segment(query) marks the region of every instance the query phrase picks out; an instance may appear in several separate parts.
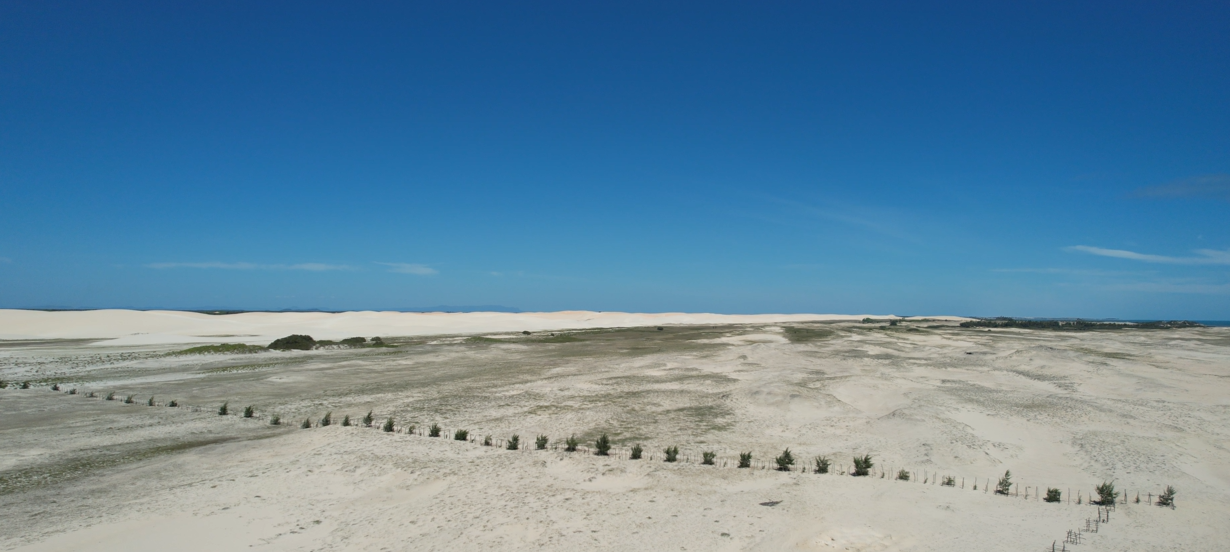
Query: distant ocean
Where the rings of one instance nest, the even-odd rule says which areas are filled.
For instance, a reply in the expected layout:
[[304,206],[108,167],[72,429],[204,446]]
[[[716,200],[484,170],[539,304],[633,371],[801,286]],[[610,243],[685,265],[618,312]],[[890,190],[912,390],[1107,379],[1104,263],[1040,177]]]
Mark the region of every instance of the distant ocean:
[[1208,326],[1230,327],[1230,321],[1212,321],[1196,320],[1192,321]]

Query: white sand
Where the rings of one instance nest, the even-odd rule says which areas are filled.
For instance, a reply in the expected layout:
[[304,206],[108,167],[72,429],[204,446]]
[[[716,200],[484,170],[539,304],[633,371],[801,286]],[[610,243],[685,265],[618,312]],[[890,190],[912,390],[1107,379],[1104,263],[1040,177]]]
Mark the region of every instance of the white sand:
[[818,321],[862,320],[865,316],[880,319],[900,318],[892,315],[738,315],[675,313],[633,313],[578,311],[539,313],[412,313],[367,311],[336,313],[246,313],[226,315],[212,315],[179,311],[96,310],[90,311],[41,311],[0,309],[0,340],[36,339],[108,339],[112,345],[143,345],[173,343],[213,343],[224,337],[229,341],[265,344],[274,339],[292,334],[307,334],[319,339],[341,339],[353,336],[406,336],[521,331],[544,331],[568,329],[662,325],[767,323]]
[[[1230,328],[1105,332],[983,331],[919,322],[882,330],[866,324],[833,322],[811,326],[833,334],[809,343],[792,343],[782,326],[820,317],[594,313],[417,315],[387,313],[210,315],[174,313],[30,313],[0,311],[6,336],[109,339],[101,342],[0,342],[0,380],[36,382],[34,390],[0,389],[0,549],[36,552],[91,550],[141,551],[286,550],[356,551],[401,550],[815,550],[1040,551],[1097,514],[1087,501],[1094,485],[1108,479],[1142,499],[1172,483],[1180,492],[1175,510],[1131,502],[1111,512],[1112,521],[1075,550],[1224,550],[1230,535]],[[176,357],[162,354],[202,335],[255,333],[257,343],[294,332],[322,337],[452,334],[637,325],[650,328],[575,333],[576,341],[556,342],[514,334],[499,342],[434,339],[402,340],[398,348]],[[915,481],[733,468],[740,451],[752,451],[758,464],[768,461],[789,446],[803,468],[822,453],[847,470],[854,454],[873,453],[879,469],[915,471]],[[485,447],[446,438],[455,427],[496,438],[581,435],[587,445],[601,431],[617,438],[616,456]],[[342,414],[358,417],[370,409],[399,423],[447,427],[442,439],[335,425]],[[91,391],[136,396],[137,405],[51,392],[48,381]],[[985,486],[1009,468],[1030,497],[989,495]],[[1038,485],[1082,492],[1085,505],[1041,503]],[[335,426],[300,431],[296,422],[332,411]],[[258,419],[215,415],[223,400],[237,413],[245,404],[257,405]],[[664,464],[661,448],[678,444],[685,462]],[[201,407],[197,409],[142,405],[150,396]],[[624,458],[631,443],[645,443],[647,458],[636,462]],[[935,486],[934,473],[955,475],[965,488]],[[701,466],[695,460],[706,449],[717,452],[720,466]],[[687,327],[683,321],[713,324],[719,320],[745,322],[738,326]],[[127,340],[141,332],[166,346]],[[289,425],[267,425],[274,412]],[[194,446],[145,455],[184,442]]]

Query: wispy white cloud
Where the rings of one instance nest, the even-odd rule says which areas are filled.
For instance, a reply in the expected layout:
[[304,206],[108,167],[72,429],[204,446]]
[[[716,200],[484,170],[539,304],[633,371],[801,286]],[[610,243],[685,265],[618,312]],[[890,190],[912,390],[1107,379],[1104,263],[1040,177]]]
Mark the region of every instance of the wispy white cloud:
[[1208,174],[1184,179],[1157,186],[1138,189],[1135,194],[1140,197],[1208,197],[1230,201],[1230,174]]
[[1183,257],[1178,257],[1140,253],[1127,250],[1110,249],[1090,246],[1078,245],[1064,248],[1065,250],[1085,253],[1100,256],[1132,260],[1153,263],[1191,265],[1230,265],[1230,250],[1197,249],[1193,252],[1199,256]]
[[1210,294],[1219,295],[1230,295],[1230,283],[1217,284],[1195,283],[1149,282],[1131,282],[1111,285],[1107,288],[1116,291],[1129,291],[1159,293]]
[[426,265],[414,263],[403,263],[375,262],[377,264],[389,267],[389,272],[418,275],[423,276],[438,274],[438,271]]
[[162,262],[144,265],[148,268],[157,269],[177,269],[181,268],[204,269],[237,270],[298,270],[315,272],[341,270],[356,270],[353,266],[316,263],[281,264],[263,264],[244,262]]

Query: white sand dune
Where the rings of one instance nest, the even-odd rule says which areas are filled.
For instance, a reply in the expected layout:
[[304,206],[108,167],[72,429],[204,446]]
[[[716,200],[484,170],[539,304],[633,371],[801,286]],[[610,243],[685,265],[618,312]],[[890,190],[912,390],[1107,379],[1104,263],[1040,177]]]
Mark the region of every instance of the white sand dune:
[[353,336],[408,336],[519,331],[544,331],[570,329],[665,325],[765,323],[860,320],[865,317],[881,319],[900,318],[892,315],[839,315],[795,314],[733,315],[696,313],[639,313],[572,311],[535,313],[411,313],[365,311],[334,313],[291,312],[285,313],[258,312],[222,315],[177,311],[98,310],[86,311],[43,311],[0,309],[0,339],[108,339],[112,345],[139,345],[216,342],[221,338],[234,342],[263,343],[291,334],[308,334],[318,339],[340,339]]

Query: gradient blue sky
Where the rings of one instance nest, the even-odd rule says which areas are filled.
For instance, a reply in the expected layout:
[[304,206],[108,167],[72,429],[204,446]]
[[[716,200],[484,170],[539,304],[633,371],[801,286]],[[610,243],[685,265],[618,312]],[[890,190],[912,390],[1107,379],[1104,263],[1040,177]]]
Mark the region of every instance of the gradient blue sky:
[[487,2],[87,2],[0,1],[0,307],[94,307],[398,309],[434,305],[503,305],[529,310],[811,312],[1230,319],[1230,5],[1225,2],[955,3]]

